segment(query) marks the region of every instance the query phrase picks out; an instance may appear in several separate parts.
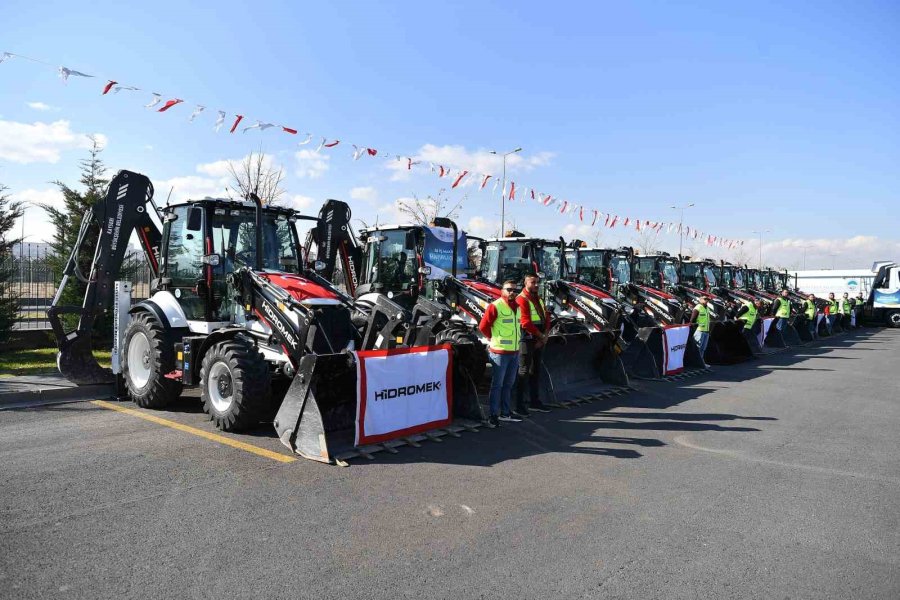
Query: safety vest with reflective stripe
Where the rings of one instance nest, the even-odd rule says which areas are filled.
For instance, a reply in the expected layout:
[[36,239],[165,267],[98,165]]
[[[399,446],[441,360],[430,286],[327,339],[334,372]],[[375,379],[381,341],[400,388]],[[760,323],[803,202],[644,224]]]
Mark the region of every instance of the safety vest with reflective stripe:
[[511,309],[506,301],[501,298],[492,303],[495,307],[498,313],[497,317],[492,325],[490,345],[490,350],[509,352],[518,351],[520,339],[520,327],[518,306],[515,310]]
[[744,329],[749,330],[753,327],[758,317],[758,311],[754,303],[745,299],[743,302],[744,306],[746,306],[748,310],[742,317],[745,321]]
[[708,308],[699,303],[693,307],[698,313],[697,319],[698,331],[705,332],[710,332],[710,322]]
[[806,299],[805,303],[806,305],[805,312],[807,319],[811,320],[815,317],[816,311],[816,306],[814,301]]
[[839,310],[843,314],[849,315],[851,310],[851,305],[848,299],[841,298]]
[[790,316],[791,306],[790,302],[787,298],[781,297],[779,300],[779,306],[777,311],[776,316],[780,318],[789,318]]
[[541,317],[541,313],[546,314],[546,309],[542,299],[538,298],[538,302],[542,311],[539,313],[535,304],[525,292],[519,294],[528,301],[530,309],[530,316],[532,323],[536,325],[540,329],[543,324],[543,318]]
[[829,308],[829,315],[833,315],[837,314],[838,309],[838,305],[836,301],[832,299],[830,299],[828,304]]

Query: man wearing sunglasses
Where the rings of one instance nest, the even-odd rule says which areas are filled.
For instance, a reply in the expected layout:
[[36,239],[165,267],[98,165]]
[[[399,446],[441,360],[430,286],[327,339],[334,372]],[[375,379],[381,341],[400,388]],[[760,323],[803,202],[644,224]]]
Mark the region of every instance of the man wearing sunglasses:
[[499,427],[499,421],[510,422],[522,422],[519,418],[512,415],[511,406],[511,392],[516,379],[518,369],[521,332],[519,320],[519,310],[515,300],[518,291],[515,281],[507,280],[502,285],[501,298],[489,304],[479,325],[479,329],[485,337],[489,339],[489,355],[492,366],[492,378],[489,397],[490,411],[489,421],[492,426]]

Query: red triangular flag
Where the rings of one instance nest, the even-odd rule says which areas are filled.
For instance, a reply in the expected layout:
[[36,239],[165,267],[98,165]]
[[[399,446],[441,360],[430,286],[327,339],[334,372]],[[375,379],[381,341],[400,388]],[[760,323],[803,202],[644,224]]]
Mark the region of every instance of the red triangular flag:
[[445,173],[446,175],[444,167],[442,165],[438,167],[440,168],[439,177],[444,177]]
[[243,115],[236,115],[236,118],[231,128],[230,129],[230,133],[234,133],[238,125],[242,120],[243,119]]
[[105,86],[103,90],[102,95],[106,95],[110,90],[112,87],[118,83],[117,81],[109,80],[107,84]]
[[616,215],[612,220],[609,226],[611,228],[615,226],[618,220],[618,215]]
[[468,174],[468,171],[462,171],[458,176],[454,182],[451,187],[451,189],[456,188],[464,177]]
[[284,126],[282,126],[283,132],[295,135],[299,132],[295,129]]
[[378,152],[376,149],[368,148],[366,150],[369,156],[376,156]]
[[486,185],[488,181],[488,180],[493,176],[488,174],[483,176],[483,180],[481,184],[480,189],[483,189]]
[[180,99],[173,99],[167,101],[164,106],[159,109],[158,108],[158,112],[164,112],[176,105],[184,101]]
[[509,195],[509,200],[514,200],[515,198],[515,183],[511,182],[510,194]]
[[623,226],[627,227],[629,225],[630,219],[631,218],[627,217],[624,219]]

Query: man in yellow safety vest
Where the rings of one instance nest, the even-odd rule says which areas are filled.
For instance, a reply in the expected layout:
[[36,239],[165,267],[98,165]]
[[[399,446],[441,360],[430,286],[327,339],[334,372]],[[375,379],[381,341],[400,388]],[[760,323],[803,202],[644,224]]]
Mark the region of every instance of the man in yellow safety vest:
[[775,325],[778,330],[782,332],[789,326],[789,321],[791,314],[791,304],[788,290],[784,289],[773,308],[777,318]]
[[818,317],[814,294],[809,294],[807,298],[804,302],[804,314],[808,322],[809,332],[813,339],[818,339],[818,332],[817,321]]
[[834,324],[838,316],[838,304],[835,299],[835,295],[833,292],[829,294],[828,299],[826,321],[826,327],[828,335],[832,335]]
[[741,300],[742,306],[737,312],[736,318],[744,321],[744,326],[742,331],[752,350],[758,346],[758,341],[756,338],[759,328],[759,315],[763,305],[763,301],[758,298],[752,301],[747,299]]
[[690,320],[691,323],[696,323],[697,327],[694,333],[694,338],[697,344],[706,369],[710,366],[705,363],[705,353],[709,339],[709,334],[711,326],[708,305],[708,296],[701,296],[696,304],[693,308]]
[[852,323],[851,322],[852,304],[848,292],[844,292],[839,302],[838,312],[841,316],[841,324],[845,329],[849,329]]
[[507,422],[522,422],[519,418],[512,415],[511,406],[511,392],[517,376],[521,333],[518,304],[514,301],[518,290],[516,282],[507,279],[502,285],[500,298],[489,304],[479,324],[480,331],[489,341],[489,357],[492,364],[492,377],[489,398],[490,414],[489,421],[492,426],[498,427],[501,420]]

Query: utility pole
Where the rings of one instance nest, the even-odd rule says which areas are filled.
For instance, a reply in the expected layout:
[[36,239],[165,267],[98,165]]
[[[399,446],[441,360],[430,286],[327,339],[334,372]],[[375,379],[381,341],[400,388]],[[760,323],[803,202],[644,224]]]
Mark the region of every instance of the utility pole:
[[680,211],[679,232],[679,250],[678,254],[680,259],[682,254],[683,238],[683,218],[684,210],[695,206],[694,202],[683,206],[671,206],[672,209]]
[[[519,147],[503,154],[502,153],[503,164],[501,198],[501,214],[500,237],[505,237],[505,209],[506,187],[506,160],[509,155],[516,153],[521,152],[523,148]],[[490,151],[490,154],[497,155],[500,154],[495,151]]]
[[762,261],[762,245],[763,235],[770,232],[770,230],[764,230],[762,231],[754,231],[751,233],[759,235],[759,257],[758,270],[762,270],[763,266]]

